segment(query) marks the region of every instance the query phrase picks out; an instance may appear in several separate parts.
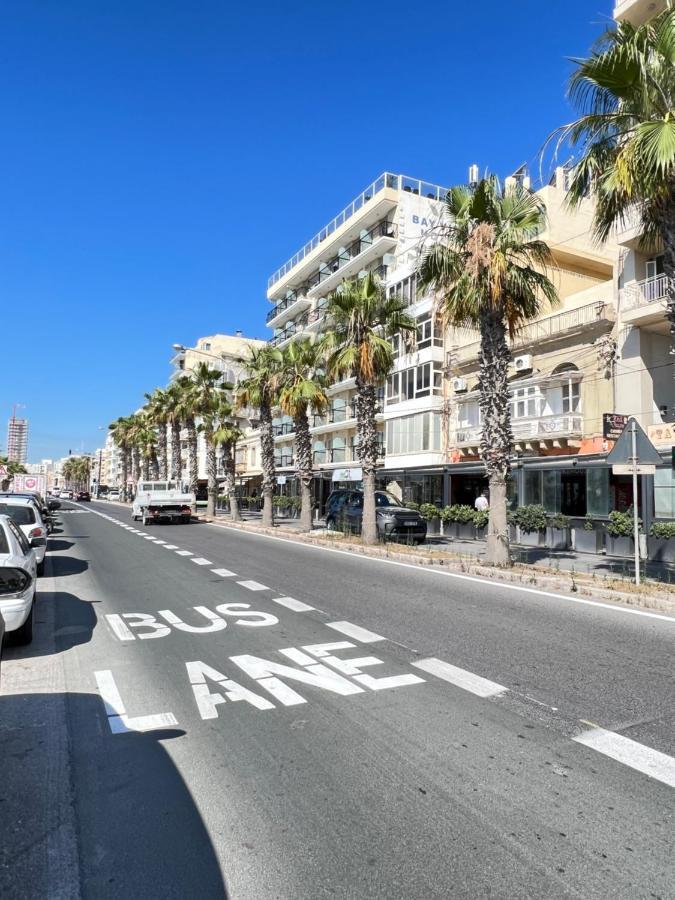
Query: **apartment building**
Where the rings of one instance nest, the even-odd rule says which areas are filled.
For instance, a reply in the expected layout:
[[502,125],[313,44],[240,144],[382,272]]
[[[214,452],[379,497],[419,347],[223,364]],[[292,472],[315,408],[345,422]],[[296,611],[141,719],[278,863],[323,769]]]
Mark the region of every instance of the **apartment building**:
[[28,435],[28,420],[24,418],[19,418],[13,414],[8,421],[7,432],[7,457],[9,461],[13,461],[24,465],[27,459]]
[[[345,279],[375,273],[390,291],[403,299],[417,323],[416,340],[395,343],[396,363],[386,388],[382,388],[378,418],[381,452],[380,482],[402,495],[401,473],[404,468],[434,469],[445,462],[441,440],[443,341],[442,329],[432,314],[430,298],[418,298],[414,275],[422,237],[441,217],[446,188],[400,174],[384,173],[367,187],[269,278],[267,296],[272,305],[266,322],[274,331],[270,344],[281,349],[299,336],[318,334],[328,296]],[[326,414],[312,416],[313,461],[315,466],[314,495],[321,509],[332,488],[361,482],[362,474],[357,452],[353,378],[332,385],[329,390],[330,404]],[[276,462],[284,489],[294,491],[293,421],[279,413],[274,420]]]
[[[617,364],[617,412],[636,416],[663,457],[664,465],[657,469],[654,477],[642,477],[640,487],[645,518],[675,519],[675,475],[671,463],[672,448],[675,444],[675,358],[671,352],[673,338],[669,321],[666,316],[666,279],[664,274],[662,249],[658,245],[648,249],[643,244],[639,214],[637,210],[617,227],[617,239],[620,249],[618,278],[619,360]],[[666,8],[666,0],[624,0],[615,4],[614,15],[615,20],[641,24]]]
[[[173,368],[170,378],[171,384],[183,375],[188,374],[201,362],[206,362],[211,368],[221,372],[223,382],[236,385],[244,374],[244,360],[248,357],[251,347],[261,347],[266,345],[266,341],[246,338],[239,331],[234,335],[216,334],[199,338],[193,348],[178,344],[172,345],[175,352],[171,360]],[[238,423],[247,436],[239,452],[239,459],[245,453],[247,460],[255,459],[255,449],[258,439],[248,417],[242,413]],[[206,448],[203,435],[198,434],[198,470],[201,487],[205,491],[207,478],[206,465]],[[185,482],[189,479],[187,434],[183,431],[181,436],[182,478]],[[254,466],[246,475],[251,479],[259,473]],[[243,475],[244,470],[240,462],[238,474]],[[224,475],[219,461],[219,476]],[[171,447],[169,442],[169,459],[171,459]],[[254,450],[248,449],[251,444]]]

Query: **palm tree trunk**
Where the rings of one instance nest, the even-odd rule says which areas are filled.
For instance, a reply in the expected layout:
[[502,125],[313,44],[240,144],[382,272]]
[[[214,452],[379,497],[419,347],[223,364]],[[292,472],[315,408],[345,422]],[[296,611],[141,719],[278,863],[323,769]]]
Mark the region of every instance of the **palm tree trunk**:
[[131,452],[132,468],[132,480],[134,483],[135,488],[140,478],[140,452],[138,447],[133,447]]
[[377,468],[378,450],[377,430],[376,426],[377,398],[375,385],[357,378],[356,383],[357,392],[355,399],[358,442],[357,455],[363,471],[363,496],[362,541],[366,544],[375,544],[378,540],[375,504],[375,473]]
[[150,459],[147,453],[145,451],[142,456],[142,463],[141,467],[142,471],[142,477],[144,481],[150,480]]
[[170,426],[171,430],[171,479],[178,482],[182,482],[181,436],[181,425],[179,421],[173,421]]
[[666,278],[666,316],[670,324],[671,342],[671,358],[675,375],[675,184],[673,184],[663,204],[660,228],[664,251],[663,258],[663,267]]
[[508,367],[511,356],[507,343],[505,326],[501,313],[491,310],[484,313],[481,320],[480,376],[480,407],[482,422],[481,453],[489,480],[490,495],[486,558],[488,564],[504,567],[510,565],[509,541],[506,496],[506,482],[510,472],[510,457],[512,440],[510,418],[510,402],[508,388]]
[[207,477],[208,481],[207,486],[207,515],[211,517],[215,517],[218,484],[217,479],[217,467],[216,448],[214,443],[212,434],[204,432],[206,448],[206,459]]
[[263,472],[262,479],[262,491],[263,501],[262,524],[268,527],[272,527],[274,523],[273,498],[274,494],[275,480],[274,443],[271,409],[267,406],[261,406],[260,414],[261,463]]
[[158,443],[159,451],[159,477],[163,480],[169,480],[168,461],[168,441],[167,432],[169,425],[161,423],[158,428],[158,435],[159,439]]
[[239,521],[241,518],[236,494],[235,477],[235,449],[233,445],[226,442],[223,446],[223,457],[225,477],[225,491],[229,500],[230,510],[230,514],[233,521]]
[[300,531],[312,531],[312,494],[311,489],[313,474],[311,439],[307,410],[294,416],[295,436],[296,468],[300,482],[301,496]]
[[198,460],[197,437],[195,422],[194,417],[189,417],[184,424],[187,432],[188,448],[188,461],[189,483],[190,491],[196,495],[198,488]]
[[150,467],[150,474],[151,480],[159,481],[159,463],[157,454],[153,446],[150,451],[149,463]]
[[127,486],[129,470],[129,448],[122,448],[121,451],[122,475],[122,484],[120,490],[120,497],[122,502],[126,502],[127,496]]

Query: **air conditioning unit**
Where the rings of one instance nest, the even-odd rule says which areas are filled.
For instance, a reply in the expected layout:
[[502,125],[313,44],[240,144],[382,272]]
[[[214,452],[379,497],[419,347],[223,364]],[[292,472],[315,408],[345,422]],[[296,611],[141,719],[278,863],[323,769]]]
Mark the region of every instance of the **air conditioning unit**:
[[520,373],[523,372],[531,371],[533,367],[533,360],[531,354],[523,354],[525,355],[518,356],[514,358],[514,365],[515,371]]
[[467,391],[467,383],[465,379],[458,377],[452,378],[453,393],[462,393]]

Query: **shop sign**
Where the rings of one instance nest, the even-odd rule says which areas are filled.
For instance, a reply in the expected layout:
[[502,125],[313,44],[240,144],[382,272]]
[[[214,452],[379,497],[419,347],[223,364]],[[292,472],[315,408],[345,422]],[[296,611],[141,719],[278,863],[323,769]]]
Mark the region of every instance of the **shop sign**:
[[278,475],[276,481],[277,479],[277,485],[281,486],[286,485],[287,481],[287,476],[285,475]]
[[362,480],[363,476],[362,467],[353,467],[349,468],[337,469],[333,471],[332,480],[334,482],[358,482]]
[[628,421],[628,416],[614,413],[605,413],[603,416],[603,436],[605,440],[611,440],[616,441],[619,437]]
[[665,424],[647,426],[647,433],[650,440],[655,444],[662,444],[667,446],[671,446],[675,445],[675,424]]

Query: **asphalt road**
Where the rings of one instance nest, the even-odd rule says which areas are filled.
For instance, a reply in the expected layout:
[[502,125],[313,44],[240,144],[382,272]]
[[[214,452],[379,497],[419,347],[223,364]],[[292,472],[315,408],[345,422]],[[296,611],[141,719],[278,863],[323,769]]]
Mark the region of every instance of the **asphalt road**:
[[418,900],[437,898],[675,898],[675,712],[673,700],[675,621],[562,599],[205,525],[132,527],[128,511],[114,504],[93,503],[63,510],[61,532],[52,538],[33,647],[5,650],[0,710],[0,893],[3,897],[170,898]]

